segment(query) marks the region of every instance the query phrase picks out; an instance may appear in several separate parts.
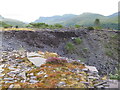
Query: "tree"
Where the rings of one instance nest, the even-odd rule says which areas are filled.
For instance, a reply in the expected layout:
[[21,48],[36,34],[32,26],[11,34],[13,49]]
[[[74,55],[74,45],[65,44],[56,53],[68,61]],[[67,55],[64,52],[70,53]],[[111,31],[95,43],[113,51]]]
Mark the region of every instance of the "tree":
[[18,28],[18,26],[14,26],[17,28]]
[[95,19],[95,23],[94,21],[95,26],[100,26],[100,20],[99,19]]

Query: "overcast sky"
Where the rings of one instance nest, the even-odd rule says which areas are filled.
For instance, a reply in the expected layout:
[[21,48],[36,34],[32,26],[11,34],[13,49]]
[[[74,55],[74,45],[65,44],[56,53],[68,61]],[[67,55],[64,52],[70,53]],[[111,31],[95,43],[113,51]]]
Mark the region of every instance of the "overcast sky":
[[25,22],[29,22],[33,21],[37,19],[41,16],[51,16],[55,15],[72,14],[76,14],[78,15],[83,13],[84,12],[89,12],[101,14],[106,16],[114,13],[118,11],[118,1],[120,0],[1,0],[0,3],[0,13],[3,17],[15,19],[20,20]]

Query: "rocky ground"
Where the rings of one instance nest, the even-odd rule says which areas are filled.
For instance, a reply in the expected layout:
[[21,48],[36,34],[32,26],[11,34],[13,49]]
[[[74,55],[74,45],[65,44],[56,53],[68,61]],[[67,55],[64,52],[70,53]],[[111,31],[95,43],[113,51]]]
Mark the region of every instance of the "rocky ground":
[[[55,53],[45,52],[33,52],[19,51],[15,51],[15,50],[11,52],[5,51],[1,53],[2,55],[2,59],[0,59],[0,87],[3,88],[111,88],[117,88],[114,83],[110,84],[108,77],[104,76],[105,77],[100,77],[96,68],[97,67],[85,65],[84,63],[79,60],[74,60],[63,57],[60,56]],[[42,60],[46,62],[42,63],[39,61]],[[36,63],[36,57],[39,58]],[[32,59],[34,61],[31,61],[31,57]],[[60,62],[55,62],[58,60]],[[112,87],[110,86],[113,85]]]
[[[0,55],[1,55],[0,64],[0,86],[3,88],[34,88],[38,87],[47,88],[66,88],[94,88],[117,88],[119,83],[118,82],[118,81],[109,80],[109,77],[103,77],[104,75],[108,75],[111,73],[115,73],[116,68],[117,68],[119,63],[118,60],[118,52],[119,50],[118,45],[118,41],[119,37],[118,36],[119,32],[117,31],[96,30],[76,29],[55,30],[43,29],[45,30],[27,31],[15,31],[17,30],[10,31],[6,31],[0,32],[0,48],[2,51]],[[48,60],[48,57],[54,57],[54,56],[58,58],[56,58],[51,59],[54,61],[59,59],[63,59],[67,61],[67,63],[63,64],[56,64],[46,63],[46,60]],[[74,51],[73,49],[71,53],[65,48],[66,46],[69,42],[74,46]],[[81,42],[81,43],[78,44],[74,42],[76,38],[80,38]],[[46,53],[39,52],[37,51],[42,51]],[[55,52],[51,54],[49,52]],[[58,52],[58,55],[54,54]],[[57,56],[60,55],[59,57]]]
[[[90,65],[94,66],[98,69],[99,73],[105,75],[103,74],[115,73],[118,63],[118,50],[119,52],[118,43],[118,36],[119,32],[118,31],[100,30],[95,30],[77,29],[74,28],[70,29],[54,30],[44,29],[33,31],[14,31],[16,30],[10,31],[4,31],[0,33],[0,37],[2,34],[2,40],[0,40],[1,46],[3,51],[8,51],[19,50],[23,49],[29,51],[38,51],[40,50],[44,52],[46,51],[58,53],[59,55],[73,59],[79,59],[84,62],[88,65]],[[65,47],[69,42],[73,44],[74,50],[71,51],[73,52],[68,52]],[[75,41],[76,38],[80,38],[82,42],[80,44],[76,44]]]

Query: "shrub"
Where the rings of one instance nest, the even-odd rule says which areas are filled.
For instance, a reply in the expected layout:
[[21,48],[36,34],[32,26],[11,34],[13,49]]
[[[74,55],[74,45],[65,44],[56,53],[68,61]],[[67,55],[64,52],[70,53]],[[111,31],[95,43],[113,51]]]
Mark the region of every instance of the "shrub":
[[110,74],[110,79],[120,80],[120,76],[117,74],[114,75]]
[[65,47],[69,52],[73,51],[75,49],[74,45],[70,42],[68,42]]
[[50,25],[43,23],[30,23],[29,25],[33,27],[34,28],[46,28]]
[[79,38],[75,38],[75,43],[77,44],[81,44],[82,40]]
[[18,28],[18,26],[15,26],[15,28]]
[[47,58],[46,63],[53,64],[62,64],[67,63],[67,60],[59,58],[58,58],[53,57],[48,59]]
[[86,29],[90,30],[94,30],[94,28],[93,27],[89,27]]
[[75,28],[80,28],[82,26],[78,25],[75,25]]
[[103,28],[99,26],[95,26],[97,27],[95,27],[93,28],[99,30]]
[[97,26],[100,26],[100,20],[99,19],[95,19],[94,23],[96,27]]
[[120,80],[120,65],[118,65],[118,68],[115,72],[115,74],[110,74],[110,79]]
[[55,24],[54,26],[58,28],[62,28],[63,26],[60,24]]

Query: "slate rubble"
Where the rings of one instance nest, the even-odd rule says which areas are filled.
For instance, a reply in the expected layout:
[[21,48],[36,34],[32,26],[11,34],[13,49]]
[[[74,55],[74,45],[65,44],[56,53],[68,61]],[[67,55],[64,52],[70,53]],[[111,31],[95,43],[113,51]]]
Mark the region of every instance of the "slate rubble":
[[[44,75],[44,79],[49,77],[49,76],[46,72],[42,71],[40,71],[36,73],[33,72],[29,73],[28,72],[33,70],[39,66],[36,67],[36,64],[30,61],[27,57],[28,57],[27,54],[29,52],[23,51],[15,51],[15,50],[11,52],[5,51],[2,52],[2,59],[0,61],[0,87],[3,88],[22,88],[20,84],[18,83],[22,83],[35,84],[43,81],[39,79],[38,80],[37,76]],[[65,74],[61,74],[62,80],[57,83],[56,87],[60,88],[64,87],[73,88],[81,86],[88,88],[94,87],[94,85],[90,85],[92,81],[93,82],[97,83],[97,84],[102,82],[105,80],[102,80],[98,73],[97,69],[93,66],[87,66],[79,60],[71,60],[67,58],[63,57],[59,57],[61,58],[65,58],[70,63],[72,63],[74,61],[78,62],[82,65],[86,67],[87,68],[82,69],[76,68],[72,69],[72,70],[67,67],[61,68],[56,68],[52,71],[55,73],[55,72],[59,72],[63,70],[66,72],[69,70],[72,74],[73,72],[76,78],[74,78],[71,76],[67,77]],[[69,85],[64,82],[68,79],[73,81],[73,84]],[[105,82],[105,85],[99,86],[101,85],[95,86],[98,88],[106,87],[107,86]],[[84,80],[85,79],[86,79],[85,81],[78,78],[78,76],[82,76]],[[43,58],[40,54],[38,57]],[[52,68],[52,66],[48,66],[48,68]],[[38,55],[37,53],[36,55]],[[32,58],[34,58],[33,56]],[[47,67],[46,65],[45,67]]]

